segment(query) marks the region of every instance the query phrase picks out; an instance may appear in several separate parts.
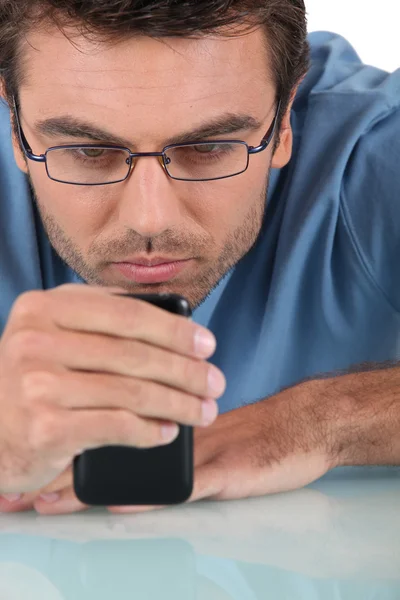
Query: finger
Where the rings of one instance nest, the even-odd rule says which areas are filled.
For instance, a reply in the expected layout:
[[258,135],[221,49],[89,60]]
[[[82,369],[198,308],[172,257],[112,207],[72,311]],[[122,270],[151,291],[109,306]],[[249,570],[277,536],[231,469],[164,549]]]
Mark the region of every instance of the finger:
[[193,502],[205,499],[213,499],[217,500],[222,491],[222,475],[221,470],[217,465],[211,462],[197,468],[195,474],[194,487],[193,492],[188,502]]
[[94,334],[80,333],[68,331],[34,331],[30,330],[21,332],[15,335],[14,343],[19,357],[23,356],[30,360],[41,361],[46,364],[58,364],[73,370],[109,373],[146,380],[150,380],[202,397],[219,397],[225,390],[226,382],[222,372],[213,365],[203,361],[179,355],[142,342]]
[[129,514],[149,512],[159,510],[166,508],[166,506],[115,506],[113,507],[108,507],[108,511],[115,514]]
[[18,500],[15,500],[13,496],[10,496],[11,500],[7,499],[8,498],[0,495],[0,512],[7,512],[7,513],[28,511],[33,509],[35,500],[40,496],[43,495],[49,500],[51,500],[52,495],[59,490],[71,486],[72,482],[72,468],[68,467],[64,472],[51,483],[43,489],[36,491],[22,494]]
[[85,511],[89,508],[89,506],[80,502],[76,496],[73,487],[69,485],[69,487],[59,490],[48,496],[47,502],[42,496],[37,496],[34,502],[34,508],[39,514],[46,515],[67,514]]
[[11,499],[8,499],[8,497],[0,496],[0,513],[16,513],[29,511],[33,510],[33,504],[35,499],[37,495],[37,492],[33,493],[29,493],[21,495],[19,499],[15,500],[13,495],[10,496]]
[[70,465],[63,473],[46,487],[41,489],[37,494],[37,496],[41,495],[48,496],[63,489],[71,486],[73,482],[73,471]]
[[116,410],[109,410],[88,411],[82,410],[64,412],[61,419],[64,436],[61,440],[59,431],[53,439],[46,442],[52,447],[58,449],[58,454],[75,456],[86,450],[94,449],[110,445],[118,445],[142,448],[160,447],[171,443],[179,435],[179,428],[177,424],[153,420],[143,419],[127,411],[114,409]]
[[[215,352],[216,344],[215,336],[207,329],[196,324],[185,317],[171,313],[142,300],[110,294],[107,290],[85,286],[66,285],[56,288],[50,292],[53,296],[57,296],[57,303],[51,303],[51,315],[54,322],[62,328],[97,333],[138,340],[183,354],[203,358],[208,358]],[[201,343],[203,337],[210,342]]]
[[124,409],[142,417],[162,419],[190,426],[208,426],[216,419],[218,412],[218,406],[214,399],[201,399],[170,387],[162,386],[156,383],[133,378],[91,373],[82,373],[67,371],[56,379],[57,390],[51,385],[51,389],[47,393],[57,397],[61,406],[71,409],[93,408]]

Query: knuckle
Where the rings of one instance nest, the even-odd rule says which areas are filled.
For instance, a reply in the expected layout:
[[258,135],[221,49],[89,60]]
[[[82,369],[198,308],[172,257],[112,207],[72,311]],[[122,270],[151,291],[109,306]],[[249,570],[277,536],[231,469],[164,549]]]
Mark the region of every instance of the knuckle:
[[119,420],[118,425],[118,430],[121,443],[128,443],[128,444],[138,448],[145,447],[144,443],[143,426],[144,422],[137,418],[133,415],[124,413]]
[[45,292],[36,290],[23,293],[23,294],[18,297],[13,306],[11,315],[15,323],[21,324],[32,323],[32,321],[37,319],[37,315],[42,312],[46,303],[46,297]]
[[54,450],[60,442],[62,434],[62,429],[58,415],[54,411],[47,409],[43,410],[35,411],[31,419],[28,437],[29,447],[35,453],[46,453]]
[[43,403],[47,403],[54,400],[57,396],[58,378],[52,373],[44,371],[27,371],[21,375],[21,388],[23,401],[30,407],[34,404]]
[[193,396],[190,403],[191,409],[191,417],[196,423],[201,424],[202,424],[204,419],[203,412],[203,402],[199,399],[201,398],[195,397]]
[[136,412],[140,414],[145,413],[150,401],[149,386],[144,380],[134,379],[129,383],[128,395],[129,397],[129,402]]
[[[60,285],[57,287],[52,289],[50,292],[54,294],[60,292],[70,292],[79,291],[81,287],[79,285],[71,283],[67,283]],[[86,287],[85,290],[86,292]]]
[[130,310],[126,312],[126,305],[127,299],[122,297],[118,300],[124,304],[120,313],[124,320],[124,323],[128,328],[131,333],[135,332],[139,325],[146,318],[145,311],[148,306],[146,302],[133,298],[127,298],[130,303]]
[[201,411],[201,404],[199,399],[194,396],[178,392],[173,389],[168,389],[163,400],[163,404],[165,404],[165,409],[166,417],[174,421],[185,423],[196,423],[201,422],[202,418]]
[[194,334],[193,325],[187,318],[183,317],[176,317],[171,325],[171,339],[175,339],[178,346],[180,348],[186,353],[188,352],[192,353],[195,352],[195,338]]
[[200,361],[196,361],[192,359],[185,359],[181,366],[183,375],[188,387],[200,395],[206,395],[207,391],[207,386],[208,368],[205,362]]
[[42,352],[45,344],[48,338],[48,334],[43,332],[43,331],[31,329],[24,329],[14,333],[8,342],[7,349],[8,357],[14,362],[20,362],[26,359],[37,358]]
[[150,360],[150,348],[145,344],[137,341],[133,341],[129,340],[123,342],[123,358],[128,367],[133,369],[137,372],[141,372],[145,366],[149,364]]
[[122,420],[120,431],[122,440],[121,441],[132,445],[137,448],[149,448],[154,447],[160,444],[161,436],[161,426],[153,422],[144,420],[131,415],[126,415]]
[[174,369],[177,374],[182,374],[185,383],[193,382],[194,377],[198,377],[193,361],[180,356],[176,356],[175,363],[175,369]]
[[181,394],[172,388],[165,388],[165,394],[163,398],[163,403],[164,407],[165,417],[170,417],[174,416],[178,417],[181,416],[184,411],[182,402],[180,401]]

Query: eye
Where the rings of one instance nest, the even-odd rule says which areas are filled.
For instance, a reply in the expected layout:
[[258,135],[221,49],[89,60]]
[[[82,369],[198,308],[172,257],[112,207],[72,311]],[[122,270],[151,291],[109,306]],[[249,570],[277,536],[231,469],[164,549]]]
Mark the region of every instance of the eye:
[[216,144],[210,144],[212,143],[208,144],[207,144],[195,146],[195,150],[200,153],[205,153],[203,154],[215,152],[213,151],[220,149],[220,145]]
[[104,155],[106,151],[104,149],[98,148],[83,148],[82,147],[81,152],[85,157],[90,158],[99,158]]

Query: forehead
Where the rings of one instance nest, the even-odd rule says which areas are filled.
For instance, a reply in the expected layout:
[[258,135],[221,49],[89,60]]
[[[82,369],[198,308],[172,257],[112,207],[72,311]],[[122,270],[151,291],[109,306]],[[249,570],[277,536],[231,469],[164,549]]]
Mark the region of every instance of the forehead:
[[265,33],[262,29],[237,37],[208,36],[197,39],[181,39],[175,38],[158,40],[147,37],[134,37],[112,44],[91,41],[75,35],[71,40],[54,28],[30,34],[23,50],[23,65],[24,79],[21,88],[21,102],[25,97],[27,110],[39,117],[53,116],[55,107],[62,112],[68,111],[83,117],[96,115],[100,119],[110,119],[113,114],[120,125],[123,118],[136,120],[135,126],[145,120],[149,125],[149,117],[156,126],[167,119],[172,122],[193,115],[213,118],[223,110],[233,112],[244,109],[260,117],[274,100],[274,87],[270,71]]

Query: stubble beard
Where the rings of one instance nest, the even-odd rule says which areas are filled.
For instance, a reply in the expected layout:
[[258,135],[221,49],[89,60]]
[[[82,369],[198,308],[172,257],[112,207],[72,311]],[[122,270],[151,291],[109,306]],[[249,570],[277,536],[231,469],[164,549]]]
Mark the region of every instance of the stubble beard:
[[[56,220],[47,210],[36,194],[31,179],[30,183],[32,196],[37,208],[46,233],[54,250],[65,264],[69,267],[85,282],[90,285],[103,286],[116,286],[123,287],[128,293],[174,293],[182,295],[188,300],[193,311],[207,299],[220,283],[231,271],[256,245],[264,222],[267,200],[269,177],[269,170],[265,185],[257,202],[252,202],[243,222],[227,237],[222,250],[216,260],[211,264],[206,264],[203,270],[198,270],[193,280],[185,284],[177,282],[149,285],[141,285],[130,282],[108,282],[104,280],[96,269],[89,264],[71,237],[68,237]],[[90,255],[96,257],[96,252],[91,249]],[[146,245],[152,245],[150,240]],[[116,249],[113,244],[114,253]]]

